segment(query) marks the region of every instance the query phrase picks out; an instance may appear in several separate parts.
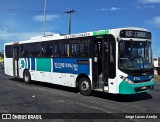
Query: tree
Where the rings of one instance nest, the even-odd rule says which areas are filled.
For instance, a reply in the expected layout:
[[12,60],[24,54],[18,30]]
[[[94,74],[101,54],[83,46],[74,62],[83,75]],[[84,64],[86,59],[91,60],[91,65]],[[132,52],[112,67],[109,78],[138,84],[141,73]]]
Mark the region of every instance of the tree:
[[0,57],[3,58],[4,58],[4,54],[2,53],[0,53]]

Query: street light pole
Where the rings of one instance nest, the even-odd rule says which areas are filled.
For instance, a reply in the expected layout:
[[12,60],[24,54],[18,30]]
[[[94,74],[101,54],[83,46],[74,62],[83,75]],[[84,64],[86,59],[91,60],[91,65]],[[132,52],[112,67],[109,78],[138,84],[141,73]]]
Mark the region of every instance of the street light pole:
[[74,9],[70,10],[65,12],[65,13],[69,14],[69,25],[68,34],[71,34],[71,15],[76,12],[75,11]]
[[43,36],[45,36],[46,28],[46,0],[44,0],[44,32]]

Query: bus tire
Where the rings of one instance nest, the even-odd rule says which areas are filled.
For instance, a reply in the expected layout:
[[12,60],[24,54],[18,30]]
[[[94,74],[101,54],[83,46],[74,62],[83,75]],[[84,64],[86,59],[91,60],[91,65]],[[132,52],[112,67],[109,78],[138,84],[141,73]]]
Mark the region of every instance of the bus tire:
[[24,71],[23,79],[26,84],[30,84],[31,82],[31,76],[29,71],[27,70]]
[[81,94],[87,96],[91,95],[92,91],[91,86],[91,84],[88,78],[81,78],[79,81],[79,90]]

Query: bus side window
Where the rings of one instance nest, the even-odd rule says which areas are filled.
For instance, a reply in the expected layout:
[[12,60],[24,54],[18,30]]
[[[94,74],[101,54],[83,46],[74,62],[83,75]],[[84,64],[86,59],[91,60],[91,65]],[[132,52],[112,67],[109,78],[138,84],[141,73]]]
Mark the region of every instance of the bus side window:
[[79,54],[80,56],[79,49],[79,43],[73,43],[75,44],[71,44],[71,56],[74,57],[80,57]]
[[80,44],[80,53],[81,53],[80,57],[89,57],[89,41],[87,40],[83,40]]
[[36,44],[34,42],[31,47],[31,51],[30,49],[31,53],[30,51],[30,57],[36,57]]
[[57,42],[54,42],[54,57],[59,57],[59,47]]
[[35,49],[36,47],[36,57],[39,57],[37,58],[42,57],[42,53],[41,49],[42,51],[42,47],[41,43],[37,43]]
[[48,43],[47,52],[48,57],[53,57],[53,43],[49,42],[51,43]]
[[42,57],[46,57],[47,55],[47,54],[46,50],[47,46],[46,42],[43,42],[42,45]]
[[42,52],[42,57],[53,57],[53,44],[50,42],[44,42],[43,41],[41,50]]
[[89,44],[89,40],[85,38],[81,38],[83,39],[76,39],[70,40],[71,50],[71,57],[89,57],[89,49],[90,45]]
[[59,43],[59,47],[60,55],[63,57],[68,57],[67,52],[67,47],[68,49],[67,42],[68,41],[64,40],[60,42]]
[[11,45],[7,45],[6,44],[5,49],[6,58],[13,58],[13,46]]
[[64,41],[56,41],[54,44],[54,57],[68,57],[68,51],[67,53],[68,49],[68,45],[67,40],[62,40]]
[[24,45],[21,45],[20,48],[20,58],[23,58],[24,56]]
[[24,57],[30,57],[30,44],[25,44],[23,48],[24,48]]

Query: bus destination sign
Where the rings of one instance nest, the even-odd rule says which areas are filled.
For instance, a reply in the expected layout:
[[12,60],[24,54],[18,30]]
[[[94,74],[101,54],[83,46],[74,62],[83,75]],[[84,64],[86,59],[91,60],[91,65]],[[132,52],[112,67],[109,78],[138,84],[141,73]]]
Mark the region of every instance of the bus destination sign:
[[120,33],[120,37],[125,38],[136,38],[147,39],[151,39],[151,33],[149,32],[144,31],[130,30],[122,30]]

